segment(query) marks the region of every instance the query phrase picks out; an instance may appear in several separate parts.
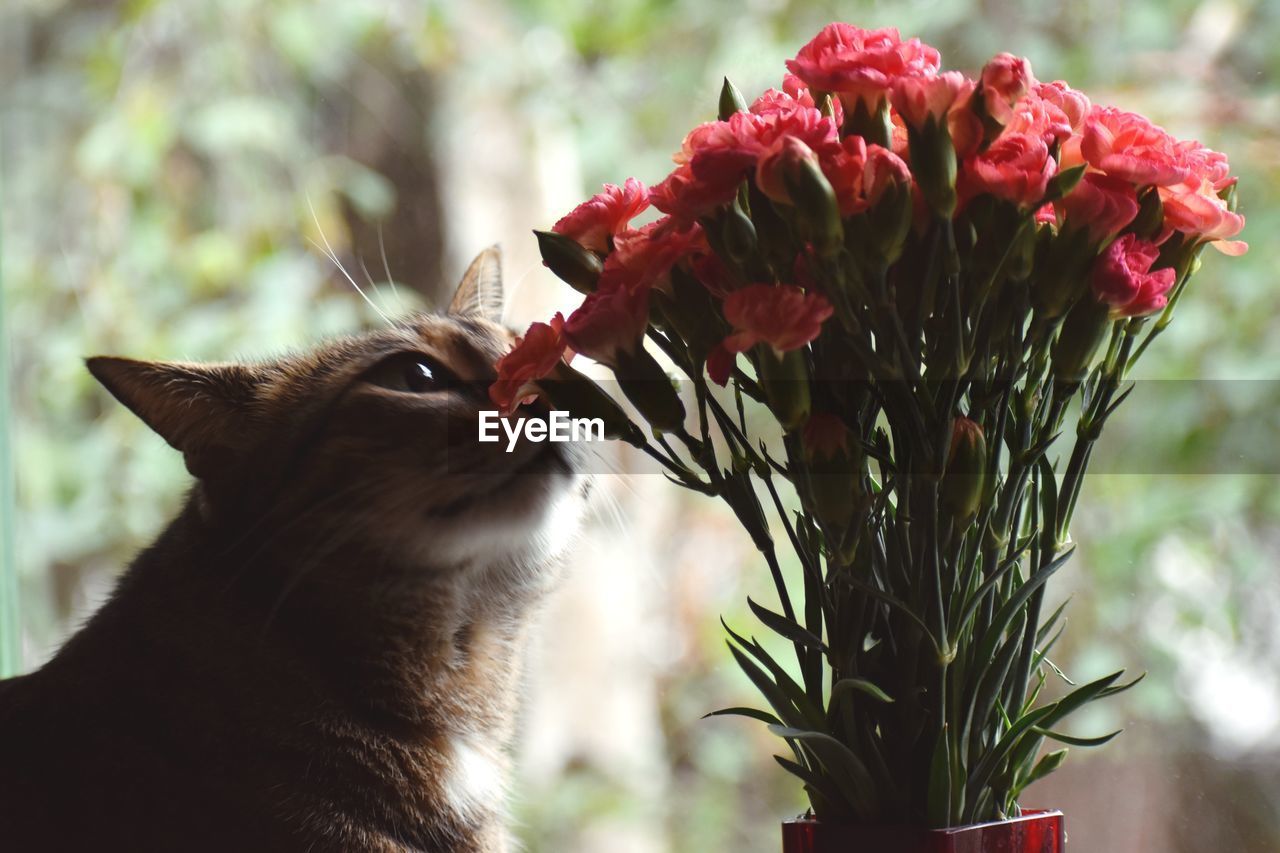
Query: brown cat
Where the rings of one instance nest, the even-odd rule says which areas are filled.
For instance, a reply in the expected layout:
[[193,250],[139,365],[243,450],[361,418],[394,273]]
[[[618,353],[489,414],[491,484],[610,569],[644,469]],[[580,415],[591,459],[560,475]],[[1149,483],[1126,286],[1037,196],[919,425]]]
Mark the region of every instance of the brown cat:
[[17,851],[506,851],[503,802],[522,648],[533,607],[552,582],[554,557],[575,525],[582,500],[577,449],[565,444],[523,442],[509,455],[504,444],[477,443],[477,412],[491,407],[485,390],[512,335],[495,322],[500,299],[499,255],[489,249],[469,269],[447,315],[418,317],[392,328],[332,343],[309,354],[256,365],[161,364],[110,358],[89,359],[89,370],[118,398],[182,453],[197,482],[179,516],[124,574],[111,598],[45,667],[0,684],[0,849]]

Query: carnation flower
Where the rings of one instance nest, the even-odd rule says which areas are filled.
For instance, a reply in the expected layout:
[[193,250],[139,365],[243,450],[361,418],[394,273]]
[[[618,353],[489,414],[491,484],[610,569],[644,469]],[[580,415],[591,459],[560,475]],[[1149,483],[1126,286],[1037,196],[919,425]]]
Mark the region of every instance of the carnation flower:
[[1245,220],[1243,216],[1229,209],[1226,202],[1217,195],[1211,182],[1206,178],[1196,187],[1190,182],[1170,187],[1163,187],[1159,190],[1163,206],[1165,227],[1208,242],[1226,255],[1243,255],[1248,248],[1246,243],[1228,239],[1237,235],[1244,228]]
[[1033,93],[1025,96],[1016,104],[1005,130],[1006,133],[1024,133],[1039,137],[1048,145],[1065,142],[1072,134],[1072,123],[1067,114],[1054,102]]
[[962,99],[975,88],[975,83],[959,72],[952,71],[932,76],[911,76],[898,78],[894,83],[890,102],[908,127],[920,129],[929,118],[940,123],[958,100]]
[[725,349],[734,353],[744,352],[759,343],[766,343],[779,353],[800,348],[818,337],[824,321],[831,316],[834,310],[830,303],[819,294],[806,292],[792,285],[754,284],[733,292],[724,301],[723,310],[726,319],[736,331],[722,342]]
[[1113,176],[1127,180],[1138,186],[1169,186],[1184,182],[1192,176],[1193,170],[1188,167],[1175,139],[1143,116],[1114,108],[1094,106],[1086,118],[1080,144],[1081,155],[1090,166]]
[[603,288],[587,296],[583,303],[564,321],[563,336],[573,349],[599,362],[616,368],[620,354],[633,353],[640,347],[648,322],[649,289],[645,287],[630,288],[622,286],[615,286],[607,289]]
[[521,405],[536,398],[536,382],[548,376],[567,354],[567,344],[563,332],[566,320],[557,312],[549,323],[534,322],[522,338],[518,338],[515,347],[496,363],[497,379],[489,388],[490,399],[507,416]]
[[984,192],[1009,201],[1024,208],[1034,205],[1044,197],[1049,179],[1056,173],[1056,164],[1042,138],[1023,133],[1005,133],[983,152],[967,161],[962,181],[965,199]]
[[1033,91],[1038,97],[1055,105],[1066,115],[1073,131],[1080,131],[1091,108],[1090,99],[1081,92],[1072,88],[1062,80],[1046,83],[1040,83],[1033,87]]
[[835,123],[816,109],[794,101],[789,106],[784,99],[776,98],[764,113],[737,112],[726,121],[703,124],[689,134],[675,157],[679,167],[650,193],[653,204],[664,212],[688,220],[695,219],[732,200],[740,183],[755,167],[760,157],[766,154],[786,136],[796,137],[820,155],[829,155],[839,150],[840,142]]
[[[817,108],[819,104],[803,80],[791,73],[786,73],[783,79],[783,92],[790,96],[801,105]],[[838,127],[844,124],[844,114],[843,105],[838,98],[832,98],[832,118]]]
[[1026,58],[1017,57],[1009,53],[1001,53],[992,58],[983,68],[980,80],[987,114],[1002,125],[1007,125],[1012,117],[1014,106],[1037,84],[1030,63]]
[[705,236],[700,225],[696,223],[684,223],[670,217],[665,217],[638,229],[628,230],[615,237],[615,248],[605,261],[598,286],[602,291],[621,287],[631,290],[656,288],[669,291],[669,276],[672,266],[682,258],[707,251]]
[[1080,182],[1067,196],[1055,204],[1067,223],[1087,229],[1092,240],[1097,244],[1113,236],[1131,223],[1138,213],[1139,205],[1134,187],[1130,182],[1101,173],[1089,172],[1084,175]]
[[910,184],[912,177],[908,165],[895,153],[878,145],[873,144],[866,147],[866,156],[862,171],[862,200],[865,207],[874,207],[889,187],[899,185]]
[[612,184],[605,184],[601,193],[581,204],[555,224],[551,230],[573,239],[586,248],[601,254],[609,252],[609,239],[626,228],[631,220],[649,206],[649,192],[643,183],[634,178],[628,178],[622,188]]
[[1095,262],[1091,278],[1091,287],[1094,294],[1100,301],[1110,306],[1115,316],[1140,316],[1162,310],[1167,303],[1167,294],[1174,284],[1175,272],[1171,267],[1150,272],[1151,267],[1158,257],[1159,249],[1155,244],[1138,238],[1133,234],[1125,234],[1113,242]]
[[914,38],[904,42],[896,28],[865,30],[846,23],[831,23],[801,49],[795,58],[787,62],[787,69],[814,89],[838,94],[846,110],[852,110],[861,100],[870,110],[886,96],[896,79],[905,76],[930,76],[938,71],[940,60],[938,51]]

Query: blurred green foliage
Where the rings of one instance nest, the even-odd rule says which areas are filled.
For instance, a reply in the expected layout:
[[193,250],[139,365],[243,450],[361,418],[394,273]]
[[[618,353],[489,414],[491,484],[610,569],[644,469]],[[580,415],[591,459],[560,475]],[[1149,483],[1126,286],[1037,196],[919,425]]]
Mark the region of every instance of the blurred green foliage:
[[[1275,276],[1280,254],[1280,88],[1280,5],[1263,0],[1083,0],[1050,8],[1035,0],[906,0],[897,3],[778,0],[506,0],[429,2],[338,0],[165,0],[13,0],[0,9],[0,112],[5,306],[10,336],[22,605],[28,665],[45,658],[113,569],[159,529],[186,479],[175,455],[92,385],[80,358],[98,352],[215,359],[262,354],[369,322],[371,314],[311,243],[324,235],[348,258],[351,219],[380,222],[397,203],[398,183],[351,151],[352,120],[333,105],[373,63],[391,75],[425,74],[451,93],[454,109],[498,91],[521,125],[571,130],[589,190],[632,174],[656,184],[687,129],[713,116],[721,74],[749,95],[779,82],[784,60],[830,19],[901,28],[941,48],[946,66],[973,71],[999,49],[1028,55],[1041,79],[1065,78],[1100,101],[1142,111],[1174,131],[1228,152],[1241,182],[1251,253],[1229,263],[1211,253],[1176,321],[1143,363],[1150,379],[1219,379],[1145,408],[1131,403],[1129,429],[1149,458],[1171,459],[1171,473],[1092,477],[1075,532],[1082,545],[1064,586],[1075,595],[1063,666],[1084,676],[1120,665],[1151,669],[1152,677],[1110,712],[1122,721],[1159,720],[1167,733],[1213,726],[1188,698],[1199,662],[1176,637],[1206,631],[1259,671],[1276,675],[1275,613],[1255,605],[1275,598],[1280,488],[1274,475],[1210,472],[1224,430],[1254,425],[1239,441],[1273,442],[1280,394]],[[774,820],[802,800],[768,760],[771,743],[743,724],[698,721],[701,712],[752,695],[724,653],[710,612],[697,661],[663,687],[672,794],[660,821],[673,850],[775,850]],[[589,814],[625,814],[628,806],[610,785],[584,769],[553,796],[527,800],[520,811],[529,850],[565,850],[564,829]],[[1210,596],[1180,582],[1184,565],[1207,566]],[[432,121],[432,138],[443,142],[460,122],[445,114]],[[1155,561],[1173,539],[1183,560],[1161,570]],[[731,599],[768,587],[748,574]]]

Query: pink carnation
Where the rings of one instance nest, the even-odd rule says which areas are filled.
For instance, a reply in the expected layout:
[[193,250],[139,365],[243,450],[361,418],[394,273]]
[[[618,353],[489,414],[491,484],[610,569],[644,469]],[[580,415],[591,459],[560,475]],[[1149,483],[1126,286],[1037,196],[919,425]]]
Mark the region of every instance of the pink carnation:
[[1037,84],[1029,60],[1006,53],[1001,53],[992,58],[983,68],[980,80],[987,114],[1002,125],[1007,125],[1012,117],[1014,106]]
[[1164,268],[1150,273],[1150,268],[1158,258],[1159,250],[1156,244],[1138,239],[1134,234],[1125,234],[1113,242],[1095,262],[1091,278],[1091,288],[1096,298],[1110,306],[1114,315],[1121,316],[1140,316],[1162,310],[1167,303],[1167,294],[1174,284],[1175,272],[1172,268]]
[[961,186],[966,199],[984,192],[1009,201],[1023,208],[1028,208],[1037,203],[1044,197],[1049,179],[1056,173],[1056,164],[1043,140],[1035,136],[1021,133],[1005,133],[981,154],[967,160]]
[[496,362],[497,379],[490,385],[489,397],[505,416],[523,404],[536,398],[536,382],[548,376],[566,355],[567,343],[563,334],[565,319],[557,312],[549,323],[534,322],[522,338],[518,338],[515,347]]
[[1115,235],[1132,222],[1139,210],[1139,205],[1134,187],[1130,182],[1101,173],[1087,172],[1071,193],[1056,203],[1058,209],[1069,225],[1087,228],[1092,240],[1099,243]]
[[910,184],[912,178],[908,165],[895,153],[878,145],[868,145],[865,162],[862,172],[862,184],[863,202],[866,207],[874,207],[889,187]]
[[574,350],[616,369],[620,353],[634,353],[641,345],[648,321],[649,289],[642,287],[634,289],[618,286],[607,289],[600,289],[588,295],[580,307],[572,313],[564,323],[564,338]]
[[[798,77],[788,72],[783,79],[783,91],[794,99],[802,106],[817,108],[819,105],[806,84]],[[843,105],[838,98],[832,98],[833,119],[838,127],[843,125],[844,119]]]
[[914,76],[900,77],[894,81],[891,98],[893,107],[903,119],[906,125],[917,129],[922,127],[928,118],[940,123],[957,101],[964,101],[976,84],[959,72],[952,71],[932,76]]
[[1193,170],[1188,167],[1175,139],[1141,115],[1109,107],[1094,106],[1086,118],[1080,144],[1080,153],[1089,165],[1110,175],[1130,181],[1138,186],[1169,186],[1184,182],[1191,177]]
[[723,303],[724,316],[736,331],[722,342],[725,349],[732,353],[744,352],[759,343],[766,343],[779,353],[800,348],[818,337],[824,321],[830,317],[834,310],[830,303],[819,294],[807,293],[795,286],[785,285],[755,284],[730,293]]
[[1012,115],[1005,129],[1005,133],[1024,133],[1039,137],[1048,145],[1065,142],[1072,134],[1072,126],[1070,118],[1057,104],[1036,94],[1028,94],[1021,99],[1013,109]]
[[554,225],[552,231],[570,237],[586,248],[601,254],[609,252],[609,239],[627,227],[630,221],[649,206],[649,192],[643,183],[634,178],[628,178],[622,188],[612,184],[605,184],[602,192],[578,206]]
[[846,23],[831,23],[787,62],[787,69],[814,89],[838,94],[846,110],[853,109],[861,100],[871,109],[888,93],[895,80],[904,76],[928,76],[937,72],[941,63],[938,51],[914,38],[903,42],[897,29],[865,30]]
[[765,113],[737,112],[727,121],[704,124],[689,134],[676,157],[680,167],[650,193],[653,204],[664,212],[686,219],[695,219],[732,200],[741,181],[755,168],[760,157],[770,152],[784,137],[794,136],[821,156],[830,156],[841,148],[835,123],[815,109],[796,102],[790,110],[783,99],[775,99]]
[[1054,81],[1050,83],[1039,83],[1033,89],[1034,93],[1044,100],[1054,104],[1066,115],[1073,131],[1080,131],[1091,108],[1091,102],[1085,94],[1072,88],[1063,81]]
[[599,289],[607,290],[623,286],[630,290],[654,288],[669,290],[669,271],[683,257],[708,252],[705,236],[700,225],[693,223],[686,224],[669,217],[665,217],[638,229],[629,230],[618,235],[615,241],[615,250],[606,258],[598,285]]
[[1159,191],[1163,205],[1165,226],[1201,240],[1209,241],[1211,245],[1225,254],[1237,256],[1245,253],[1248,247],[1245,242],[1229,240],[1241,232],[1246,221],[1243,216],[1229,209],[1225,201],[1218,196],[1211,182],[1206,177],[1197,188],[1189,182],[1171,187],[1161,187]]

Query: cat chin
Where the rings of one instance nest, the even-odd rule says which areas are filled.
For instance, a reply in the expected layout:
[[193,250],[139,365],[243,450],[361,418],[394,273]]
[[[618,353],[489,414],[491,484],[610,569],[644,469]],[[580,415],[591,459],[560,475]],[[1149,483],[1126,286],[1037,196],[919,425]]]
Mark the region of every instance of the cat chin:
[[548,465],[514,475],[498,487],[451,509],[448,515],[428,518],[400,537],[407,561],[435,571],[462,569],[511,569],[534,572],[564,554],[577,536],[586,507],[586,478],[561,460]]

